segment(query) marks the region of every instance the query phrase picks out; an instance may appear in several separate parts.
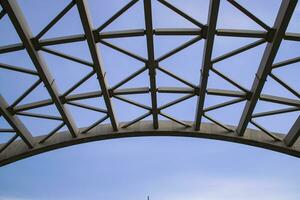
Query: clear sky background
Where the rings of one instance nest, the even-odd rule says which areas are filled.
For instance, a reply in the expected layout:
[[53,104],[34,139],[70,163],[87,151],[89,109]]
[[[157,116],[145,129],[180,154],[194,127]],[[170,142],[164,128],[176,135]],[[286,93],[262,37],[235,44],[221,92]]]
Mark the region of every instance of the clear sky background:
[[[55,199],[74,199],[145,200],[149,194],[151,200],[181,200],[254,199],[273,200],[290,199],[295,200],[300,198],[299,173],[300,159],[266,150],[232,143],[202,139],[160,137],[146,137],[144,138],[116,139],[79,145],[53,151],[29,158],[0,168],[0,200]],[[218,63],[215,67],[250,90],[265,44]],[[195,84],[199,83],[201,61],[204,41],[200,41],[159,64],[165,68]],[[49,1],[31,0],[17,0],[34,35],[38,33],[60,11],[68,4],[69,0],[53,0]],[[61,94],[87,74],[91,70],[85,66],[62,59],[43,52],[43,54]],[[108,84],[112,86],[125,77],[143,67],[143,63],[132,59],[102,45],[98,45],[102,55]],[[0,93],[10,104],[37,79],[35,77],[0,69]],[[260,27],[224,0],[221,2],[217,28],[262,30]],[[98,27],[129,1],[127,0],[88,0],[94,28]],[[154,0],[153,5],[153,20],[154,28],[193,28],[193,25]],[[143,5],[141,0],[103,31],[145,28],[144,21]],[[271,27],[273,25],[281,0],[239,0],[241,4],[254,13]],[[42,37],[47,38],[83,33],[77,8],[73,7],[62,20]],[[171,0],[170,2],[203,23],[207,21],[209,0]],[[256,120],[270,130],[286,134],[300,113],[294,112],[271,117],[266,117]],[[209,113],[209,115],[225,124],[236,125],[239,119],[245,103],[243,102]],[[214,47],[213,58],[256,40],[244,38],[216,37]],[[156,58],[192,38],[187,36],[155,36],[154,41]],[[107,41],[147,58],[145,37],[113,39]],[[196,96],[167,110],[168,114],[183,120],[194,120]],[[46,134],[60,122],[35,119],[19,116],[34,136]],[[299,64],[293,64],[273,72],[299,91],[300,71]],[[91,61],[86,42],[78,42],[71,44],[59,45],[48,47]],[[6,15],[0,22],[0,46],[21,42]],[[35,69],[25,50],[7,54],[0,54],[0,62]],[[119,121],[129,121],[144,113],[143,110],[113,99]],[[78,127],[88,126],[102,116],[97,113],[68,106]],[[299,56],[300,43],[283,41],[277,57],[276,62]],[[273,80],[268,79],[262,93],[298,99]],[[209,88],[237,90],[232,86],[211,72],[209,79]],[[23,104],[49,98],[46,90],[42,85],[19,104]],[[144,72],[121,88],[149,86],[148,72]],[[157,85],[178,87],[185,86],[158,71],[157,76]],[[300,33],[300,8],[298,4],[287,31]],[[97,80],[93,77],[74,92],[78,93],[99,90]],[[259,101],[255,112],[259,112],[287,107]],[[206,96],[205,107],[231,99],[223,97]],[[129,98],[151,106],[150,94],[129,96]],[[158,102],[161,105],[179,97],[181,95],[158,94]],[[59,114],[54,106],[48,106],[43,108],[35,109],[35,113]],[[102,98],[80,101],[86,104],[105,108]],[[0,137],[0,142],[6,142],[12,135],[4,132]],[[8,127],[7,123],[0,117],[0,127]]]

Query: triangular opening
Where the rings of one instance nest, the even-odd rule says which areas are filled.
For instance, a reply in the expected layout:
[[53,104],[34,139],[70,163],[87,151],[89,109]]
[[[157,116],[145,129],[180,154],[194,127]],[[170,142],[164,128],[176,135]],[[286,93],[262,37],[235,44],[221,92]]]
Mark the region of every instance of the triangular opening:
[[[234,85],[218,75],[212,71],[210,71],[208,83],[208,87],[206,88],[217,89],[231,90],[236,91],[242,91],[239,88]],[[225,76],[229,77],[228,75]]]
[[122,80],[129,76],[140,69],[146,65],[140,61],[135,59],[128,56],[103,45],[101,45],[102,54],[103,66],[105,69],[106,73],[106,77],[108,81],[110,86],[113,86],[118,83]]
[[34,102],[48,99],[52,99],[51,98],[48,92],[43,83],[40,83],[37,87],[26,96],[18,105],[20,105]]
[[[115,98],[113,98],[113,105],[115,106],[115,110],[117,110],[118,118],[120,122],[127,122],[132,120],[148,112],[148,111],[144,109],[128,103]],[[126,97],[127,99],[127,96]]]
[[91,72],[91,67],[88,67],[82,64],[65,59],[51,54],[45,53],[44,52],[44,57],[48,65],[48,68],[52,75],[53,79],[57,85],[59,90],[63,92],[67,90],[75,84],[80,80],[86,75]]
[[186,120],[190,121],[194,121],[196,107],[190,105],[196,105],[197,101],[197,96],[196,98],[195,96],[190,98],[176,104],[167,108],[162,110],[162,112],[168,114],[173,117],[179,120],[183,120],[186,121]]
[[[103,29],[103,32],[110,31],[122,30],[133,29],[143,29],[144,27],[144,12],[143,1],[139,1],[132,6],[124,13],[116,19],[113,22]],[[92,4],[95,5],[92,9],[92,13],[95,19],[104,19],[101,21],[97,20],[96,24],[100,26],[104,23],[111,17],[120,9],[126,4],[122,5],[121,5],[119,1],[116,3],[109,2],[111,3],[107,4],[108,3],[107,1],[103,2],[98,1],[96,2],[91,1]],[[110,7],[108,10],[106,6],[109,6],[109,4],[114,4],[114,13],[112,13]],[[106,11],[101,12],[101,10],[103,10],[106,9]],[[104,13],[105,17],[103,17],[102,13]],[[126,5],[128,1],[127,0]]]
[[[70,112],[72,115],[77,126],[80,127],[87,127],[89,126],[98,120],[105,116],[105,114],[103,113],[98,112],[91,110],[79,107],[71,105],[67,105],[68,109],[69,107]],[[87,117],[81,117],[83,116],[89,116]]]
[[123,89],[127,88],[131,88],[146,87],[150,87],[149,70],[147,70],[143,72],[126,83],[119,88],[120,89],[125,88]]
[[300,74],[299,62],[295,64],[289,65],[285,67],[275,69],[272,73],[275,75],[287,84],[297,92],[299,93],[300,92],[299,77],[300,76],[295,76],[296,74]]
[[58,112],[57,108],[53,103],[52,105],[40,107],[38,108],[31,109],[28,111],[24,111],[27,112],[38,114],[43,114],[47,115],[56,116],[60,117],[60,113]]
[[10,104],[14,101],[28,89],[37,79],[37,78],[31,75],[26,74],[7,70],[0,68],[0,86],[1,84],[0,90],[0,94],[4,96],[7,102]]
[[[283,61],[294,58],[299,57],[300,47],[300,46],[299,42],[284,40],[281,43],[280,47],[277,54],[276,55],[274,63],[280,62]],[[292,52],[291,50],[292,48]]]
[[[155,36],[154,39],[154,43],[155,55],[156,59],[158,59],[166,54],[170,52],[176,48],[186,43],[195,39],[197,37],[193,36]],[[199,39],[198,41],[186,48],[177,53],[180,53],[181,51],[185,51],[188,49],[192,49],[192,46],[196,45],[194,44],[199,42]],[[166,59],[170,59],[172,57],[170,57]],[[175,53],[173,56],[176,55]]]
[[65,36],[70,35],[80,34],[84,33],[80,17],[76,6],[73,6],[71,10],[70,10],[49,30],[45,33],[42,38],[49,38]]
[[[200,75],[200,71],[202,63],[203,42],[200,41],[175,54],[159,63],[160,66],[169,71],[170,71],[184,79],[195,85],[199,84]],[[164,82],[163,79],[162,82]]]
[[[189,0],[188,3],[185,1],[175,0],[171,0],[173,1],[167,1],[169,2],[174,6],[190,16],[191,17],[200,22],[204,25],[207,21],[208,14],[209,8],[209,1],[205,0]],[[201,12],[198,11],[201,10]]]
[[[157,1],[153,1],[152,3],[153,23],[153,27],[162,28],[160,27],[167,28],[199,28],[198,26],[181,16],[170,9],[168,7]],[[172,3],[171,3],[172,5],[174,4]]]
[[262,94],[266,94],[281,97],[294,99],[298,99],[299,98],[294,95],[288,90],[272,78],[269,76],[267,79],[267,80],[262,91]]
[[0,63],[4,63],[10,65],[16,66],[17,67],[26,69],[35,70],[35,67],[32,62],[29,56],[26,51],[27,50],[19,50],[21,51],[16,51],[3,54],[0,54]]
[[[169,86],[176,87],[189,87],[189,86],[178,80],[159,70],[157,70],[157,79],[156,77],[157,83],[157,87],[163,87],[167,86],[171,87]],[[170,72],[176,75],[178,77],[180,77],[181,76],[176,74],[172,72]]]
[[[280,7],[282,1],[280,0],[274,0],[270,3],[269,1],[253,0],[249,1],[245,0],[238,0],[239,4],[249,11],[266,24],[271,27],[272,27],[274,23]],[[267,7],[267,11],[266,13],[266,9]]]
[[25,116],[18,115],[19,119],[23,122],[26,127],[33,136],[38,136],[47,134],[50,132],[60,124],[61,124],[61,121],[45,119],[36,118]]
[[1,37],[0,38],[0,46],[3,46],[12,44],[16,43],[20,43],[20,39],[16,31],[7,14],[0,20],[0,33]]
[[265,49],[265,45],[260,45],[258,46],[243,52],[239,54],[228,58],[214,64],[214,67],[220,71],[224,72],[224,74],[228,74],[232,79],[249,89],[251,88],[254,79],[261,61],[263,53]]
[[298,3],[294,11],[294,14],[293,14],[288,26],[287,31],[288,32],[295,32],[300,33],[299,19],[300,9],[300,4]]
[[74,90],[70,93],[70,95],[73,94],[77,94],[89,92],[100,91],[100,87],[99,82],[96,75],[95,74],[87,80]]
[[251,19],[239,10],[232,5],[232,4],[227,1],[221,1],[219,10],[223,12],[219,12],[218,19],[217,27],[220,28],[240,29],[245,29],[260,30],[264,30],[264,29]]
[[245,105],[245,101],[237,103],[231,105],[216,109],[208,112],[208,115],[219,121],[220,121],[224,124],[232,125],[236,125],[238,124],[242,114]]
[[[53,2],[54,1],[41,1],[31,0],[28,0],[24,1],[18,1],[18,3],[20,7],[33,34],[36,35],[59,13],[70,3],[70,0],[61,0]],[[34,7],[34,11],[33,13],[33,9]]]
[[[111,44],[124,50],[137,55],[144,58],[147,58],[147,48],[146,37],[142,36],[138,37],[132,37],[116,38],[103,40]],[[131,57],[129,56],[125,55],[128,57]],[[125,54],[122,53],[124,56]],[[103,46],[105,45],[100,45]],[[115,51],[117,50],[112,50]],[[120,53],[122,52],[118,52]]]
[[81,59],[88,62],[92,63],[92,61],[89,49],[87,44],[84,40],[83,42],[75,42],[62,44],[56,45],[52,45],[48,47],[45,48],[56,51],[59,53],[65,54],[69,56]]
[[[285,134],[288,133],[293,124],[294,124],[300,113],[299,110],[298,112],[294,112],[281,114],[263,117],[257,118],[254,120],[257,122],[267,129],[268,131],[272,132],[281,133]],[[278,123],[273,123],[275,122],[280,122]]]

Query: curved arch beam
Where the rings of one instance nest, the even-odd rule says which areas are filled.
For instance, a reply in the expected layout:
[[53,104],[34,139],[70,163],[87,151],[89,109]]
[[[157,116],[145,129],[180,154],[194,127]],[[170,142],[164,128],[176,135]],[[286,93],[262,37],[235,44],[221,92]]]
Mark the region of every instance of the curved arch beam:
[[[177,136],[188,137],[203,138],[226,141],[259,147],[279,152],[300,158],[300,142],[296,142],[292,147],[285,145],[283,141],[276,141],[264,133],[264,132],[252,129],[246,129],[244,136],[238,136],[236,133],[227,131],[217,125],[209,123],[202,123],[200,131],[195,131],[195,127],[184,127],[174,122],[168,121],[159,121],[159,129],[154,129],[152,121],[141,121],[127,128],[121,128],[116,133],[113,129],[111,125],[99,125],[85,134],[78,134],[78,137],[73,138],[67,130],[56,134],[44,143],[38,143],[46,136],[38,136],[33,138],[34,143],[36,144],[34,148],[29,149],[27,145],[21,140],[14,141],[0,156],[0,166],[8,164],[25,158],[56,149],[67,147],[73,145],[95,141],[118,138],[146,136]],[[284,138],[285,135],[281,134],[274,134],[279,138]],[[234,130],[236,127],[230,127]]]

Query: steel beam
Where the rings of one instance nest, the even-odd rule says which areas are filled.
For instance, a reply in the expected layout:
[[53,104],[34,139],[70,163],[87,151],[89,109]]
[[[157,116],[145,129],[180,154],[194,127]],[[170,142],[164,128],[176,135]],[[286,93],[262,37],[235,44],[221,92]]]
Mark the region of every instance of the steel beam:
[[159,125],[158,124],[158,117],[157,100],[157,96],[156,75],[156,70],[157,64],[155,61],[154,49],[153,38],[153,34],[152,13],[152,8],[151,1],[148,0],[144,0],[144,10],[145,18],[146,34],[147,46],[148,60],[147,64],[149,69],[150,83],[151,98],[152,106],[153,126],[153,128],[157,129]]
[[291,146],[296,142],[299,137],[300,133],[300,114],[297,119],[293,125],[284,139],[284,141],[287,146]]
[[2,54],[16,51],[23,50],[24,48],[23,44],[19,43],[15,44],[13,44],[4,46],[0,46],[0,54]]
[[221,36],[238,37],[256,38],[264,38],[266,39],[268,35],[268,32],[264,31],[250,30],[232,29],[217,29],[216,31],[216,35]]
[[114,111],[108,90],[108,85],[105,78],[105,74],[100,53],[96,45],[96,41],[93,34],[92,29],[92,25],[86,1],[84,0],[76,0],[77,6],[83,27],[89,48],[90,52],[94,65],[94,70],[96,73],[97,77],[102,93],[103,98],[105,102],[107,109],[108,115],[110,119],[113,129],[113,130],[117,131],[118,129],[118,123],[116,119],[116,114],[115,116]]
[[0,63],[0,68],[3,68],[4,69],[13,71],[18,72],[24,73],[32,75],[38,76],[38,72],[34,70],[28,69],[21,67],[19,67],[15,66],[2,63]]
[[[216,140],[226,141],[259,147],[279,152],[300,158],[300,142],[296,142],[292,147],[287,146],[281,141],[277,141],[272,139],[262,131],[251,129],[246,129],[245,135],[241,137],[232,132],[228,131],[233,130],[237,127],[231,126],[226,126],[227,130],[214,124],[208,123],[203,123],[202,126],[201,131],[195,131],[193,127],[184,127],[176,122],[168,121],[160,121],[160,129],[153,129],[153,121],[145,121],[135,122],[151,114],[146,113],[133,121],[121,123],[121,126],[126,126],[126,128],[120,128],[117,134],[112,129],[110,124],[98,125],[84,134],[82,134],[78,137],[74,139],[65,131],[58,132],[43,142],[32,149],[28,149],[21,141],[15,141],[4,151],[0,155],[0,166],[14,162],[21,159],[56,149],[58,149],[73,145],[95,141],[106,140],[116,138],[136,137],[145,136],[175,136],[199,138],[204,138]],[[47,136],[36,136],[33,141],[38,142],[42,140]],[[281,134],[271,133],[278,138],[281,138],[285,135]],[[184,121],[185,124],[192,124],[193,122]],[[81,130],[86,130],[86,128],[82,128]]]
[[273,28],[275,31],[273,41],[268,43],[266,47],[255,78],[252,85],[251,90],[252,94],[250,100],[248,100],[245,106],[240,120],[236,131],[239,136],[242,136],[248,125],[251,120],[252,114],[260,96],[262,90],[265,82],[269,73],[271,72],[273,63],[276,55],[278,51],[280,45],[284,37],[287,27],[297,3],[297,0],[286,0],[281,2],[281,6],[275,21]]
[[195,120],[195,130],[199,130],[200,128],[202,115],[204,114],[204,107],[205,95],[208,81],[209,71],[212,66],[212,61],[211,63],[213,46],[215,36],[215,32],[216,28],[218,13],[220,2],[219,0],[211,0],[210,3],[208,22],[207,34],[204,46],[203,60],[202,62],[200,82],[200,89],[197,104]]
[[11,114],[8,110],[9,106],[8,104],[2,96],[0,94],[0,113],[15,131],[22,139],[27,145],[29,148],[33,148],[34,144],[33,138],[31,134],[25,126],[20,120],[17,116]]
[[34,65],[39,74],[40,77],[48,91],[60,114],[65,122],[73,137],[76,137],[77,133],[77,128],[71,116],[68,111],[62,103],[59,98],[59,94],[54,81],[40,52],[35,49],[31,39],[32,39],[32,34],[18,5],[17,1],[11,0],[4,0],[0,2],[2,7],[4,8],[8,15],[16,30]]

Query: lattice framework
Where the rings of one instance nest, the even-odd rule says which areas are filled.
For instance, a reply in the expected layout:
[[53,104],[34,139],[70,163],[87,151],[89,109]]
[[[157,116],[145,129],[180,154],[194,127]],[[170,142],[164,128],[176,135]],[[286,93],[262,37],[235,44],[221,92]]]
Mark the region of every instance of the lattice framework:
[[[298,150],[298,146],[295,144],[300,134],[300,115],[286,136],[271,132],[253,120],[255,118],[292,112],[300,110],[300,93],[291,87],[272,72],[273,69],[296,63],[300,61],[299,57],[276,63],[274,61],[281,43],[284,40],[300,42],[300,34],[285,32],[290,21],[298,0],[282,0],[274,25],[270,27],[236,1],[228,0],[238,10],[262,27],[266,31],[218,29],[216,27],[219,12],[220,0],[210,0],[208,19],[206,24],[201,23],[165,0],[156,0],[199,28],[189,29],[169,29],[165,28],[153,29],[151,0],[143,0],[145,29],[102,32],[105,28],[140,0],[132,0],[99,27],[94,30],[85,0],[73,0],[47,25],[37,35],[33,36],[16,1],[12,0],[0,0],[3,9],[0,13],[0,19],[7,15],[12,23],[22,43],[14,44],[0,47],[0,54],[22,50],[26,50],[36,70],[31,70],[1,63],[0,68],[29,74],[39,79],[9,106],[6,100],[0,95],[0,112],[13,129],[0,129],[0,132],[10,132],[15,134],[7,143],[0,146],[0,153],[5,153],[2,163],[9,162],[10,154],[6,152],[14,151],[8,146],[21,143],[16,140],[19,136],[29,149],[21,151],[31,151],[48,145],[47,141],[59,134],[59,130],[66,125],[72,141],[84,134],[88,134],[106,119],[110,119],[110,127],[115,134],[120,133],[152,114],[152,128],[154,132],[159,132],[161,123],[158,118],[159,114],[189,130],[201,133],[202,117],[206,118],[223,129],[227,133],[238,138],[243,137],[249,122],[257,127],[262,135],[266,135],[273,142],[285,149]],[[216,69],[214,64],[263,44],[267,44],[250,91]],[[204,40],[204,49],[198,86],[165,69],[159,63],[200,40]],[[101,53],[97,47],[97,43],[100,43],[144,63],[143,67],[113,86],[107,85]],[[54,80],[42,55],[41,51],[82,64],[93,70],[62,94],[59,93]],[[47,39],[41,39],[72,7],[77,7],[83,28],[84,34]],[[225,125],[209,116],[207,112],[237,103],[247,101],[237,127]],[[257,38],[258,40],[213,59],[212,56],[215,36],[225,36],[249,38]],[[61,123],[46,136],[34,138],[18,117],[18,115],[61,121]],[[154,35],[176,35],[195,36],[194,38],[163,55],[155,59],[154,44]],[[196,96],[197,97],[196,114],[194,122],[181,121],[165,113],[165,109]],[[147,57],[144,58],[129,51],[121,48],[105,40],[115,38],[131,37],[146,36]],[[67,104],[103,113],[105,116],[85,128],[78,128],[66,106]],[[52,45],[71,43],[86,40],[92,58],[91,62],[48,48]],[[112,97],[146,110],[144,114],[133,120],[125,123],[118,123],[117,114],[112,103]],[[262,94],[262,90],[268,76],[272,78],[298,98],[298,100]],[[209,72],[213,71],[221,78],[235,86],[239,90],[233,91],[207,88]],[[52,99],[19,105],[21,101],[41,84],[45,86]],[[147,70],[148,71],[150,88],[137,88],[119,89],[126,83]],[[156,74],[158,70],[186,85],[186,87],[157,87]],[[289,108],[260,113],[253,113],[258,100],[277,103],[292,106]],[[70,94],[94,75],[97,76],[99,86],[101,90],[97,91],[78,94]],[[231,97],[235,99],[219,104],[204,108],[205,96],[212,95]],[[161,106],[157,104],[157,93],[187,94],[182,97]],[[50,105],[54,104],[59,112],[60,116],[55,116],[31,113],[30,110]],[[151,94],[151,107],[123,97],[132,94]],[[88,98],[103,97],[106,109],[95,107],[75,102]],[[11,153],[15,158],[23,152],[17,154]]]

